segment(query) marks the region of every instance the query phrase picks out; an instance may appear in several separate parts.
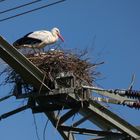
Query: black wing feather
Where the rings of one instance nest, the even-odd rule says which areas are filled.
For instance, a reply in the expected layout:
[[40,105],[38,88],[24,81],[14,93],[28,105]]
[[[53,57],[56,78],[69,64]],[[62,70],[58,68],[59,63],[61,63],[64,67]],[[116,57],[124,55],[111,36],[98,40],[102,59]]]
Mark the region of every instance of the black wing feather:
[[24,37],[17,40],[13,43],[13,46],[18,47],[16,46],[27,45],[32,45],[36,44],[41,43],[41,40],[28,37],[28,35],[24,36]]

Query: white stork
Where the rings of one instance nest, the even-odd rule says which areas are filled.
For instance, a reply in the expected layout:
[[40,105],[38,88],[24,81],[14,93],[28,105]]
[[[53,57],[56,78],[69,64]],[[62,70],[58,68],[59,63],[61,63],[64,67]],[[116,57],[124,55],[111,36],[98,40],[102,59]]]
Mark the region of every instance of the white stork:
[[28,48],[39,49],[39,50],[44,48],[45,46],[55,43],[57,40],[58,42],[59,37],[64,43],[64,40],[60,33],[59,29],[57,28],[53,28],[50,33],[50,31],[43,30],[32,32],[27,34],[21,38],[17,40],[13,43],[13,46],[17,48],[17,49],[24,48]]

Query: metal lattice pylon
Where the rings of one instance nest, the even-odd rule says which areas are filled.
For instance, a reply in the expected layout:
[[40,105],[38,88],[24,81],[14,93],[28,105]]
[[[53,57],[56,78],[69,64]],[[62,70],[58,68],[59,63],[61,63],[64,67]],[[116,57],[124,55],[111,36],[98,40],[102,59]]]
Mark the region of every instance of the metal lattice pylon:
[[[29,84],[33,85],[35,87],[39,90],[41,85],[41,88],[42,86],[41,92],[46,93],[42,95],[44,96],[38,96],[38,92],[30,95],[31,96],[25,95],[29,100],[28,101],[28,105],[16,110],[9,112],[2,116],[1,115],[1,119],[5,118],[11,115],[21,111],[25,109],[30,108],[32,109],[33,113],[42,112],[44,112],[54,126],[65,140],[74,140],[75,138],[75,133],[82,134],[87,134],[102,137],[99,139],[103,139],[105,140],[109,139],[113,140],[122,139],[134,139],[139,140],[140,138],[140,131],[126,121],[121,118],[100,104],[95,101],[90,99],[87,101],[82,101],[78,99],[74,93],[74,91],[72,88],[70,91],[66,90],[61,90],[55,91],[59,93],[54,95],[53,95],[46,84],[44,82],[44,75],[40,69],[39,69],[28,60],[24,55],[19,52],[11,45],[5,40],[1,37],[0,38],[0,57],[8,64],[18,73],[19,73],[24,80]],[[77,127],[87,120],[96,125],[101,129],[101,131],[93,130],[90,128],[84,128]],[[76,113],[81,114],[82,118],[78,120],[71,125],[67,125],[67,120],[68,120]],[[61,109],[65,109],[69,110],[60,117],[57,116],[55,112],[57,110],[63,110]],[[65,93],[69,92],[72,94],[67,94]],[[33,95],[37,97],[33,99]],[[116,131],[115,132],[111,131],[115,129]]]

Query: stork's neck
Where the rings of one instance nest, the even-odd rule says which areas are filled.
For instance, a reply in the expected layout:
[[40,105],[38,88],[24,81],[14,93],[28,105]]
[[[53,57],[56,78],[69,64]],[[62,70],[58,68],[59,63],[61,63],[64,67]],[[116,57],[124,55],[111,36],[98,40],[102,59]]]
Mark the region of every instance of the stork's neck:
[[52,31],[52,35],[56,41],[57,39],[58,41],[58,36],[56,32]]

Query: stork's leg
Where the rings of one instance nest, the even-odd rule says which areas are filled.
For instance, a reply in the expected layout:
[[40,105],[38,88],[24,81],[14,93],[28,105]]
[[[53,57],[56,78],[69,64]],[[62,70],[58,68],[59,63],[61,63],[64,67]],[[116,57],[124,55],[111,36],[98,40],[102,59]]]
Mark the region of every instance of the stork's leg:
[[39,52],[42,53],[44,52],[44,49],[42,48],[38,48]]
[[45,54],[44,49],[45,48],[40,48],[39,47],[40,55],[44,55]]
[[32,50],[33,48],[34,56],[39,56],[41,54],[37,52],[35,46],[33,45],[31,45]]
[[44,52],[44,48],[41,48],[42,52]]
[[33,50],[35,54],[37,53],[34,47],[32,47]]
[[41,53],[41,51],[44,52],[45,42],[46,41],[42,42],[38,45],[38,49],[40,50]]

